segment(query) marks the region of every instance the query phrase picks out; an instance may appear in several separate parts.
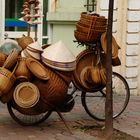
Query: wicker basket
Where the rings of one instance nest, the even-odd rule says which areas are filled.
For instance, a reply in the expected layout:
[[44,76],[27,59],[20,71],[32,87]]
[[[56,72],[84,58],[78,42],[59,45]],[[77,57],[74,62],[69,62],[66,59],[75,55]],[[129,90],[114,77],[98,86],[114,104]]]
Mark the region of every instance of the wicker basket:
[[3,65],[3,67],[7,68],[8,69],[12,68],[16,63],[17,62],[18,54],[17,50],[15,49],[14,48],[8,56],[6,60]]
[[35,79],[33,82],[39,89],[43,102],[48,106],[47,109],[49,110],[55,107],[56,107],[61,104],[64,100],[66,96],[68,90],[68,86],[64,80],[57,74],[49,68],[46,69],[48,74],[49,74],[50,78],[48,81],[38,80],[40,79]]
[[17,79],[18,80],[23,82],[24,81],[29,81],[31,77],[31,73],[27,67],[26,64],[26,58],[20,57],[18,59],[18,64],[17,68],[15,72],[15,75]]
[[74,33],[75,38],[79,41],[82,42],[93,42],[99,40],[102,34],[103,33],[105,32],[107,27],[106,24],[107,19],[105,17],[101,16],[87,14],[86,12],[82,12],[81,15],[80,19],[76,25],[76,31]]
[[18,84],[15,89],[14,91],[13,98],[14,96],[14,100],[18,106],[19,105],[21,107],[26,108],[30,108],[34,106],[38,103],[40,96],[39,90],[33,83],[27,82],[23,82],[19,84]]
[[[91,25],[91,29],[92,28],[94,28],[93,25],[90,24],[92,23],[92,20],[84,19],[82,18],[77,22],[87,27],[89,27]],[[95,24],[95,26],[107,26],[107,22],[102,22],[96,21]]]
[[0,52],[0,67],[2,67],[7,57],[6,55]]
[[[86,26],[79,22],[76,24],[76,29],[81,31],[82,32],[89,32],[89,30],[90,26]],[[90,29],[92,33],[93,32],[95,31],[93,30],[101,32],[105,32],[107,27],[105,26],[95,26],[95,27]]]
[[94,32],[89,34],[89,35],[86,33],[75,30],[74,33],[75,38],[79,41],[82,42],[92,42],[96,41],[100,39],[101,33],[100,35],[98,31],[94,31]]
[[24,36],[18,39],[17,40],[18,43],[21,48],[24,49],[30,44],[34,42],[32,38],[28,36]]
[[91,20],[92,22],[95,21],[102,22],[100,23],[105,22],[106,24],[107,19],[103,16],[99,16],[95,15],[87,14],[87,12],[82,12],[81,15],[81,19]]
[[15,74],[14,76],[14,72],[15,71],[11,72],[3,67],[0,67],[0,78],[1,76],[0,81],[0,96],[4,94],[7,94],[8,92],[11,88],[13,86],[14,82],[16,79]]

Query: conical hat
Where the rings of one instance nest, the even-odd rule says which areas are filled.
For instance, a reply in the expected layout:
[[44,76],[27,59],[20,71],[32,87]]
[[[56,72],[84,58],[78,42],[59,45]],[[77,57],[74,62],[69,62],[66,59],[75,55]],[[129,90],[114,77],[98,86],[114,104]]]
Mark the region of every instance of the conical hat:
[[66,62],[72,62],[76,60],[75,56],[74,56],[70,50],[66,47],[62,41],[58,41],[57,43],[53,44],[46,48],[45,48],[43,53],[42,54],[43,57],[47,59],[52,61],[66,63],[64,62],[68,63]]
[[34,58],[38,60],[40,60],[40,53],[33,52],[27,49],[23,49],[25,50],[23,51],[25,56],[28,57]]
[[34,51],[38,51],[43,52],[43,50],[40,44],[36,41],[37,42],[34,42],[28,45],[27,49]]

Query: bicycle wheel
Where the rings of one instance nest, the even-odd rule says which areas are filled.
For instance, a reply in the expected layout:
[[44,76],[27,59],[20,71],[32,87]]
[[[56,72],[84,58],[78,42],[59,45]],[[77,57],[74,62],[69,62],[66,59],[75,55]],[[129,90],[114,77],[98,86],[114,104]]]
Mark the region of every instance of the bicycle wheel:
[[[113,72],[112,79],[112,89],[113,107],[113,118],[115,118],[117,117],[124,111],[128,104],[130,96],[130,92],[128,84],[126,80],[119,74],[115,72]],[[90,93],[92,92],[82,92],[81,98],[83,106],[85,110],[91,117],[100,121],[104,121],[105,119],[105,110],[106,92],[106,86],[103,90],[96,92]]]
[[43,122],[44,121],[51,115],[52,111],[48,111],[44,113],[42,113],[38,115],[26,115],[21,113],[15,109],[14,108],[12,105],[12,102],[8,102],[7,104],[7,108],[9,113],[14,120],[19,124],[25,126],[31,126],[36,125]]

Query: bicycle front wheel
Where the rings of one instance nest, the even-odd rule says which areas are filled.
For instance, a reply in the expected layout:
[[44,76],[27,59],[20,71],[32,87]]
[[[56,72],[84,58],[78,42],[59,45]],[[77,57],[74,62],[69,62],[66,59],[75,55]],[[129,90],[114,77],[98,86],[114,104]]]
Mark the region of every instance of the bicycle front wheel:
[[[113,106],[113,118],[115,118],[117,117],[124,111],[128,104],[130,96],[130,92],[128,84],[126,80],[119,74],[115,72],[113,72],[112,79],[112,88]],[[106,92],[106,86],[103,90],[96,92],[90,93],[92,92],[82,92],[81,98],[83,106],[85,110],[91,117],[100,121],[104,121],[105,119],[105,110]]]
[[37,125],[43,122],[44,121],[51,115],[52,111],[47,111],[44,113],[43,113],[36,115],[27,115],[23,114],[15,109],[13,106],[11,101],[7,103],[7,108],[9,113],[13,119],[14,120],[19,124],[25,126],[30,126]]

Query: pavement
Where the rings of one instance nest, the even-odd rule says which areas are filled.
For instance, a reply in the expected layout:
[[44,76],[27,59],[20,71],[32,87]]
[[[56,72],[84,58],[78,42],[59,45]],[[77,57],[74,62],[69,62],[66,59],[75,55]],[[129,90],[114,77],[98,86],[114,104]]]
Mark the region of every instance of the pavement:
[[[77,98],[76,97],[75,102],[76,102],[74,108],[70,111],[72,112],[63,113],[63,116],[68,126],[72,132],[72,135],[70,132],[65,126],[64,124],[56,112],[53,112],[51,116],[46,120],[42,123],[36,126],[22,126],[18,124],[11,117],[7,109],[6,104],[4,104],[0,103],[0,140],[85,140],[98,140],[98,139],[94,134],[94,136],[89,133],[85,131],[89,129],[92,131],[97,130],[99,127],[104,125],[104,122],[100,122],[89,117],[82,106],[79,99]],[[114,128],[136,137],[140,139],[140,96],[131,96],[130,101],[126,109],[121,116],[115,119],[114,122]]]

